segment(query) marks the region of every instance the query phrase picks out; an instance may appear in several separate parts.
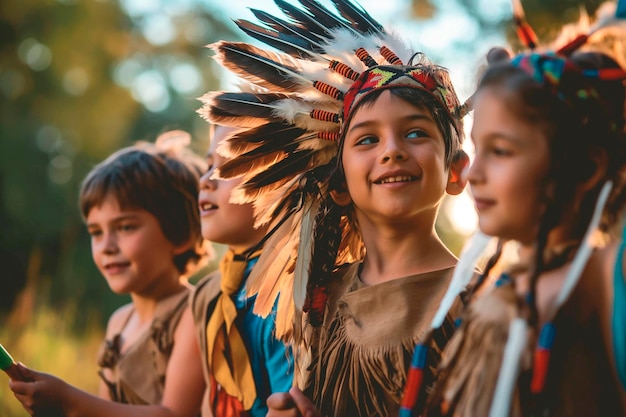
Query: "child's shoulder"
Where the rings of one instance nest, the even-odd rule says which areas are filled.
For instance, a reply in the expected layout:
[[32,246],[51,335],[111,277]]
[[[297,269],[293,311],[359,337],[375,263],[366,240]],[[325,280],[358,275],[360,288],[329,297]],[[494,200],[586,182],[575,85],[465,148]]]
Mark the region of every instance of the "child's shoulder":
[[598,298],[597,303],[601,308],[612,303],[616,293],[626,292],[626,282],[624,281],[626,266],[626,249],[624,242],[615,240],[602,248],[594,250],[581,277],[581,283],[579,291],[587,297],[596,294]]
[[189,302],[195,321],[202,320],[206,317],[206,311],[208,304],[218,296],[220,292],[220,279],[221,275],[219,270],[215,270],[199,280],[191,290],[189,296]]
[[[612,310],[606,307],[612,304],[616,289],[615,285],[616,263],[618,259],[618,242],[612,242],[603,247],[593,249],[574,287],[561,308],[559,314],[568,316],[570,320],[577,320],[581,328],[586,327],[594,328],[599,317],[601,321],[608,320],[607,314]],[[571,261],[562,267],[542,275],[539,283],[538,293],[545,293],[543,297],[539,296],[537,301],[539,309],[546,310],[550,305],[555,304],[555,300],[562,290],[568,274],[573,266]]]
[[112,313],[108,321],[107,328],[107,335],[109,335],[121,332],[121,331],[133,312],[134,310],[134,306],[132,302],[120,307]]

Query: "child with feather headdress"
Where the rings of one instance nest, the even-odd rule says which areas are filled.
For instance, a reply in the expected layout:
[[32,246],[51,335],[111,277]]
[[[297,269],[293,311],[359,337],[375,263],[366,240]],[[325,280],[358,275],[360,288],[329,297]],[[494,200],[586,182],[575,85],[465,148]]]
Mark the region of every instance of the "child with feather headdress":
[[[626,69],[623,65],[624,16],[618,14],[552,50],[526,53],[491,62],[473,96],[474,118],[472,137],[477,153],[467,175],[477,210],[481,232],[504,241],[515,241],[519,246],[519,261],[502,274],[491,288],[474,287],[475,292],[460,325],[443,354],[438,381],[427,400],[427,416],[626,416],[625,387],[623,383],[626,331],[624,266],[613,243],[605,250],[597,250],[595,236],[618,227],[626,198]],[[524,40],[534,38],[516,1],[516,19]],[[602,40],[611,38],[614,45],[609,46]],[[503,57],[502,53],[491,53],[490,57]]]
[[[463,135],[462,118],[466,109],[460,104],[446,70],[405,47],[353,1],[334,0],[339,15],[311,0],[300,0],[300,8],[283,1],[275,2],[289,16],[286,20],[252,8],[261,24],[236,21],[246,33],[281,50],[272,52],[247,44],[223,42],[214,45],[219,62],[253,85],[248,92],[216,92],[205,95],[204,115],[212,122],[249,128],[233,135],[217,150],[230,160],[218,170],[221,177],[243,177],[233,201],[254,203],[257,222],[270,230],[263,252],[247,283],[248,295],[256,295],[255,311],[267,317],[278,297],[276,334],[292,346],[296,357],[296,382],[323,416],[397,415],[414,344],[424,336],[451,277],[457,259],[439,238],[433,226],[444,194],[459,194],[465,186],[460,174],[469,159],[460,148]],[[438,356],[453,330],[450,316],[430,340],[431,356],[423,379],[430,384]],[[268,399],[269,415],[297,412],[289,394],[279,392]],[[295,390],[296,399],[306,399]]]

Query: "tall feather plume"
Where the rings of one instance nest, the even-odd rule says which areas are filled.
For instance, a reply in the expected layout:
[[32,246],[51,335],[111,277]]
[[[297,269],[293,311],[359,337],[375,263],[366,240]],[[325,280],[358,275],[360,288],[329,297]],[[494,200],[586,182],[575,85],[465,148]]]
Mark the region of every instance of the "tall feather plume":
[[[334,71],[330,70],[327,63],[318,63],[316,62],[302,69],[302,74],[312,79],[321,81],[336,88],[345,93],[354,81]],[[322,101],[329,109],[339,112],[341,105],[341,101],[332,99],[320,93],[319,98],[314,96],[316,94],[306,95],[311,98],[309,99]],[[352,63],[359,70],[363,69],[361,63],[356,61]]]
[[288,182],[293,176],[304,173],[308,170],[308,164],[314,151],[312,150],[298,150],[291,153],[288,157],[281,159],[265,172],[255,175],[249,179],[245,179],[239,188],[243,191],[246,197],[246,202],[251,202],[259,198],[268,191],[281,186]]
[[305,29],[321,38],[327,38],[329,34],[328,28],[316,20],[314,16],[284,0],[274,0],[276,5],[297,24]]
[[296,149],[297,145],[285,145],[283,149],[268,151],[267,148],[275,146],[273,142],[268,144],[264,144],[239,156],[235,159],[226,161],[215,173],[216,177],[225,179],[232,178],[237,178],[250,173],[257,173],[264,170],[268,167],[287,157],[288,154]]
[[350,2],[337,0],[333,0],[333,3],[343,17],[351,23],[353,28],[357,29],[360,33],[368,33],[381,35],[385,33],[385,28],[363,9],[360,5]]
[[[239,203],[254,202],[256,207],[264,207],[266,211],[271,207],[281,207],[281,205],[289,204],[286,199],[293,189],[286,189],[283,183],[273,183],[267,184],[262,188],[255,190],[258,186],[257,177],[264,178],[279,178],[291,169],[296,169],[291,173],[305,171],[311,166],[320,167],[312,171],[321,170],[333,165],[337,146],[334,142],[320,139],[311,134],[307,133],[292,140],[293,135],[287,137],[281,142],[285,143],[283,150],[272,141],[260,146],[256,145],[251,148],[250,154],[256,154],[259,161],[245,154],[241,154],[228,161],[217,170],[215,176],[225,179],[239,177],[243,178],[243,185],[233,190],[233,202]],[[265,166],[261,165],[273,158],[276,158],[272,164]],[[279,212],[266,212],[263,216],[273,216]],[[280,188],[280,192],[271,194],[273,188]],[[277,199],[279,195],[287,197]]]
[[[217,153],[227,159],[231,159],[257,148],[263,144],[276,142],[276,151],[284,144],[294,140],[305,132],[303,130],[295,126],[281,122],[270,122],[245,131],[236,133],[230,137],[221,142],[216,149]],[[219,177],[223,179],[229,177]]]
[[278,117],[298,127],[308,131],[337,131],[337,123],[322,121],[314,119],[310,116],[311,111],[314,110],[311,103],[304,101],[290,99],[286,99],[275,102],[273,113],[274,117]]
[[269,190],[267,192],[266,198],[258,199],[253,202],[255,222],[255,228],[272,222],[276,219],[288,218],[290,214],[297,211],[302,203],[300,203],[301,197],[298,193],[300,178],[294,177],[281,187]]
[[291,215],[282,217],[275,221],[274,226],[276,230],[271,235],[265,244],[263,252],[255,268],[248,279],[247,290],[248,296],[257,295],[254,312],[264,317],[270,314],[278,296],[280,294],[279,302],[277,307],[276,336],[285,341],[292,341],[294,333],[294,298],[303,298],[300,283],[296,284],[293,278],[295,269],[302,268],[301,256],[307,258],[304,254],[307,250],[298,251],[300,237],[306,229],[306,225],[312,223],[308,218],[312,212],[314,217],[319,203],[309,197],[316,186],[313,182],[305,182],[298,185],[299,203],[290,204]]
[[[312,110],[311,104],[306,104],[305,101],[311,102],[338,101],[316,89],[310,71],[315,71],[316,74],[323,74],[327,77],[316,81],[326,82],[346,91],[349,85],[337,84],[332,79],[341,79],[341,77],[329,70],[326,64],[309,62],[306,66],[308,73],[303,73],[300,61],[288,55],[265,51],[255,46],[238,42],[226,42],[222,41],[212,45],[216,53],[215,59],[236,75],[258,87],[274,92],[289,93],[291,99],[296,101],[285,103],[283,111],[293,107],[303,108],[302,111],[307,113]],[[325,130],[329,127],[321,126],[304,127],[310,130]],[[286,121],[293,122],[288,117]]]
[[330,29],[342,28],[350,30],[354,30],[350,22],[338,16],[324,7],[324,6],[315,0],[299,0],[300,4],[322,25]]
[[[293,302],[297,309],[302,310],[304,305],[307,293],[307,284],[309,280],[310,269],[313,252],[313,239],[306,238],[301,240],[298,249],[297,261],[295,265],[293,291]],[[315,218],[319,208],[321,199],[319,198],[313,198],[306,202],[302,210],[302,217],[300,229],[300,236],[306,237],[313,236]]]
[[299,36],[282,33],[262,27],[243,19],[239,19],[234,22],[241,30],[253,38],[258,40],[292,56],[305,58],[306,57],[320,57],[309,41]]
[[[290,167],[306,168],[305,162],[318,164],[317,160],[321,159],[324,163],[332,158],[333,152],[329,150],[327,158],[315,152],[320,146],[308,148],[305,144],[303,147],[298,138],[294,140],[293,135],[290,131],[289,134],[283,135],[254,148],[247,152],[227,161],[217,169],[214,175],[218,178],[226,179],[244,177],[244,183],[256,184],[256,179],[258,175],[269,179],[273,175],[267,175],[268,171],[279,169],[286,169]],[[284,172],[276,172],[276,177],[280,177]],[[300,136],[301,140],[306,142],[306,136]],[[247,191],[248,187],[243,187],[243,191]],[[256,185],[249,187],[253,189]],[[246,197],[246,201],[251,197]]]
[[293,240],[299,236],[295,232],[297,226],[295,217],[291,217],[281,224],[265,243],[262,253],[246,282],[246,292],[248,296],[257,296],[254,307],[254,313],[262,317],[266,317],[271,313],[279,292],[290,283],[281,281],[288,276],[283,272],[292,268],[295,261],[292,249],[295,246]]
[[[305,10],[299,8],[282,0],[274,0],[283,12],[292,18],[293,22],[290,32],[294,33],[303,30],[308,33],[313,33],[319,39],[327,40],[320,48],[311,48],[304,56],[300,53],[292,54],[293,48],[284,51],[293,55],[325,62],[328,56],[332,56],[342,62],[347,63],[356,59],[351,53],[360,46],[370,49],[366,44],[371,43],[370,39],[373,35],[381,37],[386,35],[383,27],[365,11],[362,7],[351,1],[341,0],[334,1],[335,6],[341,14],[338,16],[326,9],[318,1],[299,1]],[[336,36],[342,33],[347,33],[342,37],[351,36],[359,39],[354,48],[347,47]],[[340,53],[329,50],[329,45],[336,43],[339,47]]]
[[593,24],[585,9],[581,8],[580,19],[576,22],[563,26],[555,40],[549,45],[549,49],[554,49],[565,55],[569,55],[576,50],[600,52],[612,57],[622,68],[626,69],[626,17],[619,7],[624,7],[625,1],[621,0],[617,4],[608,2],[602,4],[598,9]]
[[312,81],[301,76],[299,66],[296,60],[289,55],[266,51],[252,45],[240,42],[230,42],[220,41],[209,46],[216,52],[215,60],[236,75],[257,85],[272,91],[285,92],[299,91],[302,85],[310,86]]
[[[287,156],[279,162],[268,168],[262,173],[251,172],[244,175],[241,185],[232,191],[231,201],[242,204],[242,203],[253,202],[256,207],[264,207],[271,211],[264,214],[264,216],[283,218],[283,213],[292,213],[285,207],[302,207],[301,187],[309,182],[302,175],[313,176],[318,181],[324,181],[334,164],[332,157],[337,152],[327,151],[327,157],[314,149],[300,149],[285,155]],[[280,178],[290,172],[293,177]],[[266,182],[262,186],[258,183],[260,179]],[[317,166],[311,170],[310,166]]]
[[347,64],[355,70],[361,72],[368,68],[355,56],[354,51],[360,47],[362,47],[369,51],[377,50],[377,40],[371,37],[367,37],[351,31],[337,29],[332,31],[333,41],[326,46],[326,53],[335,57],[340,61]]
[[281,93],[263,93],[259,94],[247,93],[211,92],[200,98],[206,104],[201,110],[208,120],[213,123],[238,127],[242,126],[256,128],[268,122],[286,122],[292,124],[296,127],[309,131],[322,130],[334,131],[338,128],[336,123],[317,120],[311,117],[313,103],[287,96]]
[[323,45],[326,41],[326,39],[317,35],[313,32],[308,31],[303,27],[297,23],[291,23],[278,18],[271,14],[257,9],[250,9],[255,16],[266,25],[270,27],[275,31],[279,33],[294,36],[301,38],[303,42],[308,41],[310,50],[312,51],[323,52]]
[[531,27],[526,20],[525,14],[520,0],[512,0],[513,5],[514,21],[516,25],[518,37],[525,47],[533,50],[537,47],[538,43],[537,37],[534,31]]
[[338,249],[336,264],[338,265],[354,263],[363,259],[365,254],[365,247],[360,233],[355,225],[350,223],[349,218],[345,215],[341,217],[340,224],[340,230],[342,231],[342,235],[340,245]]
[[384,45],[396,53],[399,58],[403,61],[403,63],[407,64],[414,54],[415,48],[405,42],[398,34],[394,32],[389,32],[380,37],[380,42],[379,46]]
[[199,111],[209,122],[221,125],[239,127],[258,127],[270,121],[280,122],[281,121],[278,117],[274,116],[273,112],[276,108],[274,103],[287,97],[284,94],[278,93],[257,94],[249,93],[209,92],[199,99],[205,104]]

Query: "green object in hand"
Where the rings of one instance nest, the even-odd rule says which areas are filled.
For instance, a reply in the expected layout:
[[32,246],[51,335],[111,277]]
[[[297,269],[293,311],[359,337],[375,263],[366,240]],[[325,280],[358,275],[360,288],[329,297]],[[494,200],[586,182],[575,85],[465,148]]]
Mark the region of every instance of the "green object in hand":
[[12,380],[21,381],[30,381],[30,379],[24,376],[22,372],[11,356],[4,347],[0,343],[0,369],[6,373]]
[[15,364],[14,360],[1,343],[0,346],[0,369],[5,370],[6,370]]

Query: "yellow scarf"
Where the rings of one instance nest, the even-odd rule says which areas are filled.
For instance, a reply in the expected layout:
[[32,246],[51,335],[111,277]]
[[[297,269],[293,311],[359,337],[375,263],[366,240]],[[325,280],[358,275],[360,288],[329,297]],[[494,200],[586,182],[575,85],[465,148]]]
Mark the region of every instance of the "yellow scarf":
[[257,253],[245,258],[238,256],[232,251],[228,250],[221,260],[219,267],[221,273],[220,294],[217,300],[215,308],[208,322],[206,332],[208,355],[208,365],[216,380],[228,394],[240,400],[246,410],[251,408],[256,398],[256,389],[251,366],[247,351],[238,329],[233,324],[237,314],[236,306],[230,296],[240,289],[246,268],[249,259],[258,256]]

